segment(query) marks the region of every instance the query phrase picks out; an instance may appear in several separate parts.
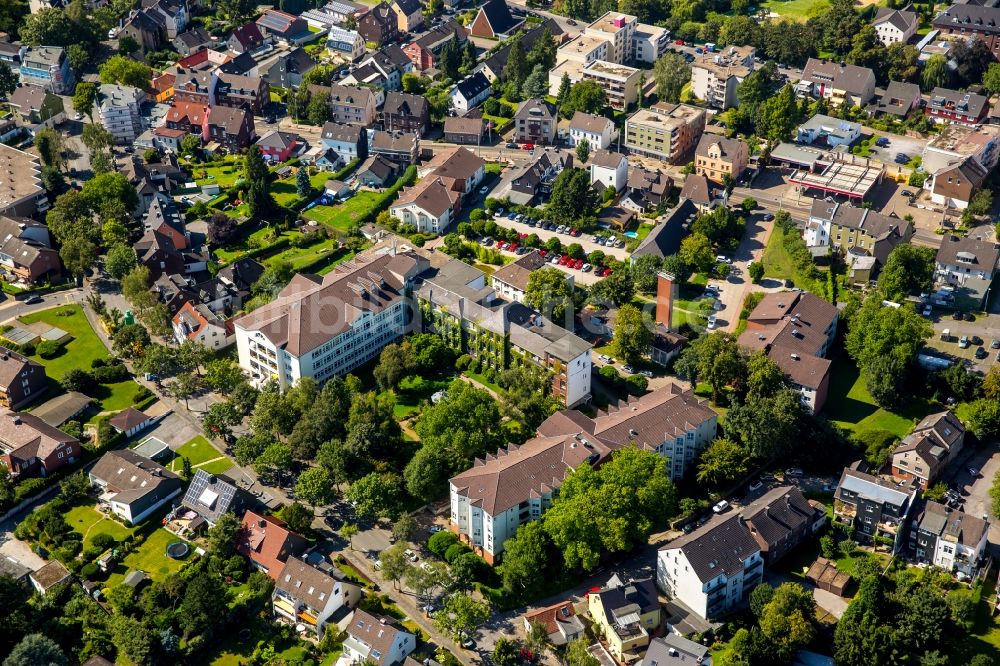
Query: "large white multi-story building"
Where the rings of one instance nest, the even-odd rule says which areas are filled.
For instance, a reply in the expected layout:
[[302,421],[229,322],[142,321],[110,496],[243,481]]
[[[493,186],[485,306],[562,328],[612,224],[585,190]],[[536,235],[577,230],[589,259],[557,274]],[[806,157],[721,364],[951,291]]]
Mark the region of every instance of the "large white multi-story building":
[[138,88],[113,84],[104,84],[100,86],[97,102],[97,106],[100,121],[106,130],[111,133],[116,144],[131,144],[143,130],[142,117],[140,111],[140,107],[145,98],[145,93]]
[[342,375],[378,356],[385,346],[402,338],[410,326],[406,294],[414,277],[427,264],[412,252],[354,259],[321,278],[298,275],[269,303],[234,321],[240,366],[249,373],[252,382],[259,386],[274,379],[282,389],[290,387],[303,376],[325,381],[335,375]]
[[632,56],[635,61],[653,64],[666,52],[670,44],[670,31],[664,28],[641,23],[637,23],[633,35],[633,43]]
[[755,48],[751,46],[736,47],[732,46],[724,49],[719,53],[706,53],[691,64],[691,90],[695,97],[707,101],[710,106],[724,110],[738,105],[736,90],[738,85],[752,72],[754,65]]
[[633,58],[634,37],[638,23],[637,17],[616,12],[608,12],[586,27],[584,34],[590,37],[602,38],[608,40],[610,44],[607,57],[603,59],[619,64],[625,64]]
[[552,505],[552,500],[566,474],[585,462],[591,465],[605,459],[615,451],[633,443],[668,459],[668,470],[672,478],[680,479],[699,453],[716,436],[717,414],[691,393],[672,384],[626,404],[614,405],[593,419],[575,410],[560,411],[541,424],[536,437],[519,447],[512,445],[450,480],[451,528],[488,561],[493,562],[502,554],[505,541],[512,536],[520,525],[539,518]]

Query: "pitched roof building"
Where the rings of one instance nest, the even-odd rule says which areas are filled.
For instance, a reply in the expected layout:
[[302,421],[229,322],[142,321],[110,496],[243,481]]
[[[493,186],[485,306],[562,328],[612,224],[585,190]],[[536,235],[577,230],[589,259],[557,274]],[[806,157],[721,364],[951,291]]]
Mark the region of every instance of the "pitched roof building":
[[810,58],[804,68],[800,82],[796,86],[797,92],[815,97],[828,99],[833,105],[864,106],[873,98],[876,83],[874,74],[870,68]]
[[78,439],[51,426],[32,414],[7,411],[0,415],[0,461],[7,467],[13,479],[19,479],[36,476],[46,476],[67,465],[75,463],[80,457],[81,447]]
[[508,37],[523,23],[524,19],[515,19],[511,13],[506,3],[502,0],[490,0],[481,6],[478,13],[470,26],[470,33],[474,36],[479,37],[501,39]]
[[0,406],[15,410],[35,400],[44,394],[49,387],[44,365],[4,347],[0,347]]
[[934,483],[948,463],[954,460],[963,448],[964,443],[965,427],[949,410],[924,417],[891,453],[891,469],[893,476],[902,480],[913,482],[925,489]]
[[584,632],[584,625],[577,614],[573,602],[565,601],[547,607],[526,613],[522,616],[524,629],[526,633],[530,632],[532,625],[539,624],[545,627],[549,641],[556,646],[565,645],[581,637]]
[[392,618],[373,615],[359,608],[354,613],[345,630],[348,636],[344,643],[344,655],[356,662],[370,661],[377,666],[391,666],[401,663],[416,647],[415,636],[397,626]]
[[240,530],[237,536],[237,551],[244,556],[249,558],[255,567],[277,581],[289,557],[300,553],[307,545],[306,540],[295,532],[291,531],[283,521],[275,516],[259,514],[248,509],[243,516]]
[[322,570],[295,556],[288,556],[275,582],[272,605],[275,615],[293,623],[302,624],[320,640],[324,635],[327,625],[345,617],[347,612],[360,601],[362,591],[360,587],[347,581],[346,576],[338,569],[331,567]]
[[91,484],[101,488],[101,494],[97,501],[123,520],[137,525],[165,506],[182,491],[181,479],[169,470],[129,449],[109,451],[91,469],[89,475]]

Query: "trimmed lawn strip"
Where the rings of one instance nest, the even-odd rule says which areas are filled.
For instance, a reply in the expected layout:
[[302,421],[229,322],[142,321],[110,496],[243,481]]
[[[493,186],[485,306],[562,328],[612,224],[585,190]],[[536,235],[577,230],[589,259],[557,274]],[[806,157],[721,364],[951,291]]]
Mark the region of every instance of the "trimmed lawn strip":
[[784,279],[791,279],[795,286],[816,294],[824,294],[823,285],[818,284],[816,280],[801,274],[796,268],[792,258],[784,246],[783,241],[785,233],[776,225],[762,256],[765,270],[765,277]]
[[227,458],[223,458],[223,459],[205,463],[193,468],[194,471],[201,470],[205,471],[206,473],[215,475],[224,473],[233,467],[233,462]]
[[789,18],[798,21],[804,21],[812,17],[826,12],[830,7],[828,0],[767,0],[759,4],[760,7],[765,8],[770,12],[777,14],[783,18]]
[[93,330],[80,305],[64,305],[19,317],[18,321],[24,324],[41,322],[68,332],[73,338],[63,346],[63,352],[51,359],[42,359],[36,355],[31,357],[46,367],[46,375],[57,380],[61,379],[69,370],[79,368],[90,370],[92,361],[99,359],[106,359],[110,357],[103,343]]
[[131,530],[115,520],[106,516],[91,505],[82,505],[71,508],[65,515],[66,522],[72,529],[84,537],[84,548],[89,547],[98,534],[109,534],[119,542],[131,534],[135,530]]
[[223,456],[223,454],[202,435],[198,435],[177,449],[176,456],[169,466],[170,471],[178,472],[182,469],[182,464],[180,458],[184,457],[188,458],[193,468],[198,465]]

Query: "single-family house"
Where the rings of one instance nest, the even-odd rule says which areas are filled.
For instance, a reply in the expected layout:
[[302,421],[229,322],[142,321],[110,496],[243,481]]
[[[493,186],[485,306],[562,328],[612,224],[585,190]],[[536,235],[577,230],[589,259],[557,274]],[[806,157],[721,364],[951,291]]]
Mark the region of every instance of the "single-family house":
[[369,150],[370,154],[382,156],[386,159],[404,167],[416,163],[419,155],[420,138],[418,134],[398,131],[375,131],[372,135],[369,144]]
[[622,664],[636,659],[649,644],[651,633],[659,629],[662,619],[662,613],[655,584],[652,578],[628,581],[614,575],[603,588],[588,593],[588,608],[591,618],[606,642],[610,653]]
[[526,634],[531,633],[533,625],[541,625],[545,627],[547,636],[550,643],[555,646],[563,646],[582,637],[585,629],[582,621],[576,613],[574,604],[569,601],[563,601],[554,605],[526,613],[522,617],[523,627]]
[[454,221],[460,208],[461,194],[450,187],[439,176],[428,176],[413,186],[403,189],[399,197],[390,207],[390,213],[404,224],[411,225],[421,232],[440,234]]
[[197,469],[184,495],[179,508],[174,515],[194,514],[187,526],[189,530],[196,531],[206,525],[213,526],[224,513],[233,513],[240,517],[246,508],[253,505],[253,497],[237,485],[236,481],[224,474],[211,474],[201,469]]
[[134,525],[141,523],[167,504],[181,493],[182,485],[180,477],[157,463],[142,456],[130,449],[108,451],[90,470],[89,476],[91,484],[100,490],[98,503],[109,508],[113,514]]
[[29,580],[33,588],[40,593],[44,595],[66,581],[70,580],[73,576],[70,572],[62,563],[57,560],[51,560],[45,565],[33,572],[29,574]]
[[413,634],[397,626],[392,617],[376,616],[357,608],[345,629],[347,636],[343,644],[343,656],[351,663],[371,662],[377,666],[391,666],[399,664],[416,648],[416,640]]
[[254,567],[277,581],[289,557],[299,555],[309,544],[304,538],[293,531],[277,516],[259,514],[248,509],[243,516],[236,542],[237,552],[250,559]]
[[445,141],[462,145],[480,145],[487,130],[486,121],[482,118],[475,118],[459,116],[449,116],[444,119],[444,131]]
[[36,85],[20,85],[8,96],[8,105],[14,113],[18,124],[33,134],[44,128],[53,128],[65,121],[66,117],[64,103],[62,97]]
[[19,353],[10,350],[5,347],[0,347],[0,406],[12,410],[16,410],[43,395],[48,390],[48,381],[44,366],[37,362]]
[[867,110],[871,114],[877,115],[884,114],[903,120],[913,110],[919,108],[922,98],[918,84],[895,81],[890,81],[885,90],[876,102],[870,105]]
[[514,116],[515,135],[517,142],[541,145],[549,145],[556,139],[556,129],[557,117],[553,108],[546,100],[536,98],[523,101],[519,106]]
[[614,123],[608,118],[585,113],[580,111],[576,111],[570,122],[567,138],[569,145],[576,146],[583,140],[587,141],[591,151],[609,149],[615,136]]
[[304,76],[317,66],[317,62],[300,46],[282,53],[270,63],[267,69],[263,72],[262,77],[270,86],[286,89],[297,89],[302,82]]
[[388,187],[394,182],[398,174],[398,165],[380,155],[373,155],[365,160],[359,168],[355,176],[359,184],[365,187],[378,188]]
[[81,445],[78,439],[51,426],[32,414],[12,411],[7,409],[0,416],[0,461],[7,469],[13,479],[17,480],[30,477],[46,476],[78,461],[81,453]]
[[279,42],[291,45],[296,45],[312,37],[312,35],[305,20],[298,16],[274,9],[268,9],[255,21],[262,35],[270,37]]
[[257,24],[254,22],[250,22],[240,27],[235,29],[227,41],[227,45],[229,50],[237,54],[252,52],[262,47],[265,43],[265,38]]
[[287,161],[301,144],[299,136],[292,132],[286,132],[273,129],[257,140],[256,144],[266,161],[273,163],[281,163]]
[[175,338],[180,345],[189,340],[198,343],[212,350],[224,349],[235,342],[235,336],[231,323],[205,305],[186,302],[172,318],[172,325]]
[[602,149],[591,154],[589,162],[590,178],[591,185],[601,189],[612,188],[616,193],[621,191],[625,188],[628,178],[628,159],[624,154]]
[[207,122],[209,147],[212,143],[216,143],[230,153],[240,153],[251,145],[256,136],[253,114],[248,108],[237,108],[222,106],[217,106],[210,109]]
[[295,556],[289,556],[278,574],[272,598],[272,609],[276,618],[298,625],[302,625],[319,639],[323,637],[327,626],[337,613],[357,605],[362,595],[361,588],[347,580],[345,575],[333,566],[324,571]]
[[482,72],[475,72],[456,84],[449,93],[455,111],[462,114],[484,102],[492,93],[491,83]]
[[470,26],[470,32],[472,36],[493,39],[504,39],[512,35],[524,22],[524,18],[514,18],[506,2],[502,0],[490,0],[481,6]]
[[210,48],[215,43],[211,35],[202,26],[195,26],[179,34],[172,40],[172,44],[180,55],[187,57],[204,49]]
[[695,174],[705,177],[714,182],[723,183],[727,175],[734,183],[738,181],[747,167],[749,156],[749,147],[745,142],[739,139],[731,139],[716,135],[702,135],[695,151]]
[[980,231],[961,237],[949,234],[944,236],[935,260],[935,280],[939,283],[949,285],[960,291],[964,298],[969,299],[980,307],[984,307],[990,286],[997,273],[997,264],[1000,257],[1000,246]]
[[392,0],[391,7],[396,15],[398,28],[399,33],[415,32],[423,27],[424,19],[424,9],[419,0]]
[[945,466],[955,459],[964,446],[965,427],[949,410],[924,417],[901,441],[891,453],[891,471],[893,476],[903,481],[915,483],[925,490],[937,480]]
[[915,35],[919,24],[918,14],[909,7],[900,10],[889,8],[882,8],[878,10],[872,24],[880,41],[887,47],[895,43],[906,43]]
[[132,406],[130,406],[109,419],[108,423],[116,432],[129,438],[137,434],[154,423],[156,420]]

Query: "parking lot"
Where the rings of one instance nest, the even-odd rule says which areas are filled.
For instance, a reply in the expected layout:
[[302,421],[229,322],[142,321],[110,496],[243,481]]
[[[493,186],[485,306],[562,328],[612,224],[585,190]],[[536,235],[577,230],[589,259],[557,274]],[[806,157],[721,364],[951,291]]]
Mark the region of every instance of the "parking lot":
[[517,222],[509,219],[505,216],[495,218],[496,223],[502,227],[515,230],[520,233],[535,234],[544,242],[553,237],[558,238],[564,246],[574,243],[580,244],[586,254],[598,250],[621,261],[627,261],[628,255],[626,248],[608,247],[592,242],[593,234],[582,234],[577,237],[573,237],[566,233],[561,234],[556,232],[533,227],[523,222]]
[[[995,443],[981,448],[963,450],[955,464],[949,467],[949,472],[944,478],[950,487],[958,490],[964,499],[963,509],[966,514],[986,518],[992,516],[992,502],[989,493],[994,477],[1000,470],[1000,451]],[[1000,524],[992,520],[988,540],[991,547],[996,551],[1000,542]],[[973,478],[970,470],[975,470],[979,473]]]
[[[993,314],[983,315],[976,315],[974,321],[955,320],[950,312],[935,310],[932,320],[935,335],[927,341],[927,345],[949,359],[967,362],[976,370],[985,373],[996,363],[1000,349],[992,348],[993,340],[1000,341],[1000,315]],[[963,349],[958,342],[964,335],[970,343]],[[942,340],[942,332],[947,329],[951,333],[948,341]],[[976,353],[981,347],[985,353],[985,358],[976,358]],[[974,338],[981,340],[981,344],[975,344]]]

